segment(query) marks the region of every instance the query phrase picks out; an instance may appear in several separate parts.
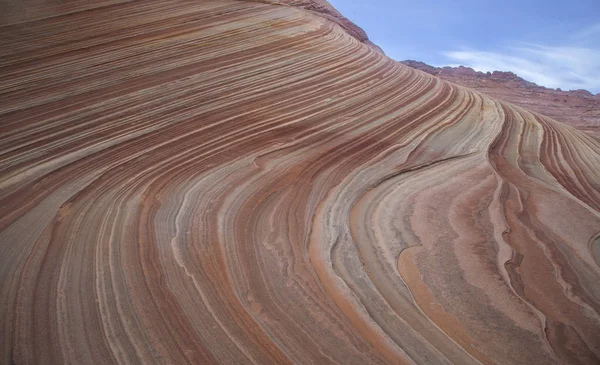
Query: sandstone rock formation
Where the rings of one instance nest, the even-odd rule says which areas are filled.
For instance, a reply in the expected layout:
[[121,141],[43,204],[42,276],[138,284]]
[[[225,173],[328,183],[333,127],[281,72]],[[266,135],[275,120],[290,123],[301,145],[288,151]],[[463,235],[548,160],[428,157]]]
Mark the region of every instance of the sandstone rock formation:
[[364,30],[349,20],[338,11],[326,0],[245,0],[277,5],[289,6],[306,10],[332,21],[333,21],[342,27],[347,33],[376,51],[384,54],[383,50],[369,40],[368,36]]
[[589,134],[600,140],[600,94],[593,95],[588,90],[576,90],[566,91],[538,86],[534,83],[526,81],[514,73],[498,71],[484,73],[475,71],[471,68],[462,66],[456,67],[434,67],[418,61],[408,60],[401,63],[441,78],[482,92],[498,99],[510,102],[568,124]]
[[301,8],[245,1],[154,1],[93,4],[84,1],[31,7],[27,16],[3,20],[0,54],[0,364],[598,364],[600,353],[600,143],[570,126],[404,66],[388,58],[354,37],[336,22]]

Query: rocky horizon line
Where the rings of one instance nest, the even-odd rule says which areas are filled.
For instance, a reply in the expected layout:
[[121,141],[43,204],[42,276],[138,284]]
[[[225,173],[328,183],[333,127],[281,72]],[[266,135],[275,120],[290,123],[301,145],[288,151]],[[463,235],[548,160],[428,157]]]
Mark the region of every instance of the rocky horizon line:
[[567,93],[576,93],[588,96],[596,97],[600,95],[600,93],[593,93],[586,89],[576,89],[564,90],[561,88],[553,88],[542,85],[539,85],[534,82],[525,79],[512,71],[504,71],[498,70],[485,72],[481,71],[477,71],[473,68],[465,65],[453,66],[447,66],[439,67],[430,65],[424,62],[411,59],[405,59],[407,60],[398,61],[403,64],[420,70],[436,76],[445,69],[458,70],[463,69],[479,76],[488,77],[501,76],[498,78],[509,78],[513,81],[518,81],[527,83],[534,87],[542,88],[548,90]]

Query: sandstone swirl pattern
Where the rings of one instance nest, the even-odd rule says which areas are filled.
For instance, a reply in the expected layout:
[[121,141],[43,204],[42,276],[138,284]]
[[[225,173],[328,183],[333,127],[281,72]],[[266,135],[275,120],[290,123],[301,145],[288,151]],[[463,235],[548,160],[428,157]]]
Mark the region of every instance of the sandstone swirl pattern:
[[0,363],[5,364],[518,364],[599,364],[600,352],[600,144],[568,126],[440,80],[396,63],[349,35],[336,23],[299,8],[241,1],[142,2],[112,3],[73,3],[35,8],[2,20],[0,56]]

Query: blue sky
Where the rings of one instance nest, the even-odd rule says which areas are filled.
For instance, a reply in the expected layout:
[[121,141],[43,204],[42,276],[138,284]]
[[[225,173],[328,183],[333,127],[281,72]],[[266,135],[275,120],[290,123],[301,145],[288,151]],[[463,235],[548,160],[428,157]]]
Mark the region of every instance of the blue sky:
[[511,71],[528,80],[544,86],[566,90],[583,88],[595,93],[600,92],[600,0],[549,0],[545,1],[511,0],[436,0],[329,0],[329,2],[347,17],[366,31],[372,41],[381,47],[388,56],[397,60],[414,59],[436,66],[463,65],[472,67],[479,71]]

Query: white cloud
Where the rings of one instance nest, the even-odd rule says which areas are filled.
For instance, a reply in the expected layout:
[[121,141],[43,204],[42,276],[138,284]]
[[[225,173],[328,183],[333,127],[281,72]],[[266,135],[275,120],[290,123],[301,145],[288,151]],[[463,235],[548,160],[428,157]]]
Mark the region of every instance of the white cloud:
[[459,63],[479,71],[511,71],[523,78],[536,84],[552,88],[560,88],[564,90],[585,89],[594,92],[600,92],[600,50],[583,47],[554,47],[525,43],[519,43],[514,46],[505,48],[499,51],[463,50],[442,53],[453,63]]
[[572,38],[576,40],[585,40],[590,39],[592,38],[597,40],[598,39],[596,38],[600,36],[600,23],[596,23],[583,29],[580,31],[574,34]]

